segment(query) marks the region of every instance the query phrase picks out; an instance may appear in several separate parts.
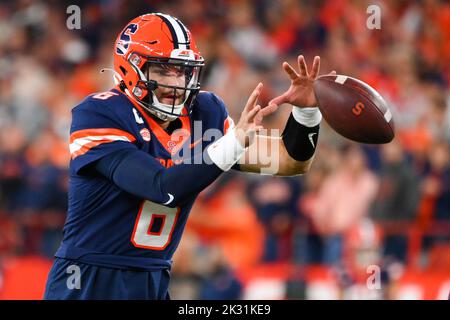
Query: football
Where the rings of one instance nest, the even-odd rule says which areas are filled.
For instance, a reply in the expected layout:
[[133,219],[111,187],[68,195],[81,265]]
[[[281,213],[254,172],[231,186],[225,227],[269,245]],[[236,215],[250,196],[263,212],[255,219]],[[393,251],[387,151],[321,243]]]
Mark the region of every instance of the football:
[[380,144],[389,143],[394,138],[395,132],[394,120],[386,102],[378,92],[367,84],[360,80],[344,75],[325,75],[317,78],[314,83],[314,92],[318,102],[318,106],[326,122],[339,134],[351,140],[362,143],[373,144]]

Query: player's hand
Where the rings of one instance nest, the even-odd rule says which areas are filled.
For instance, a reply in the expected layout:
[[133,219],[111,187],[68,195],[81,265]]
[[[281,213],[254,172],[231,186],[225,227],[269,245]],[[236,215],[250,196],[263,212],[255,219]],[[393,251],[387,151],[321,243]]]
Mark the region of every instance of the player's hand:
[[[268,104],[273,104],[280,105],[284,103],[288,103],[300,107],[315,107],[318,105],[313,89],[313,82],[318,77],[320,68],[320,56],[315,56],[312,67],[309,73],[304,56],[300,55],[298,58],[298,66],[299,70],[296,71],[289,63],[283,61],[282,67],[289,77],[291,81],[291,84],[288,90],[281,95],[271,100]],[[337,73],[334,70],[330,75]]]
[[268,115],[276,111],[278,107],[278,105],[271,103],[264,108],[257,104],[257,101],[262,89],[263,85],[262,83],[259,83],[250,96],[246,104],[239,120],[235,127],[235,133],[237,138],[239,142],[242,146],[247,147],[252,143],[256,132],[263,129],[262,122],[263,118]]

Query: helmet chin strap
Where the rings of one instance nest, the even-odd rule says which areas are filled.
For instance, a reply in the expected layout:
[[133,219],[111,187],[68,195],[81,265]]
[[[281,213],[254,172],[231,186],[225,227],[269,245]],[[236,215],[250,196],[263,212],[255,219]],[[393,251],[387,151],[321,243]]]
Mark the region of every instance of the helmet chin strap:
[[[126,87],[121,85],[124,81],[120,74],[118,72],[111,68],[102,68],[99,73],[104,73],[105,71],[109,71],[113,72],[113,80],[115,85],[119,85],[123,90],[128,97],[137,103],[146,110],[151,113],[155,116],[163,121],[172,121],[176,119],[178,117],[171,116],[148,108],[132,95]],[[155,96],[153,97],[158,101]]]
[[[177,115],[181,115],[183,108],[185,103],[188,98],[188,95],[180,104],[176,105],[171,105],[159,102],[159,99],[158,99],[153,91],[151,91],[152,96],[153,100],[153,104],[156,108],[164,110],[165,109],[172,109]],[[172,119],[173,120],[177,118],[177,116],[168,115],[162,112],[158,112],[158,110],[154,110],[159,114],[161,114],[166,115],[168,119]]]
[[[164,110],[164,108],[175,110],[179,111],[179,116],[181,116],[182,111],[185,104],[188,99],[190,94],[191,94],[191,90],[187,89],[184,94],[185,95],[185,99],[180,104],[176,105],[172,105],[161,103],[156,96],[153,91],[154,90],[150,90],[153,100],[153,104],[156,108]],[[150,112],[159,118],[164,121],[172,121],[178,118],[178,116],[174,116],[166,114],[157,110],[150,109],[152,110]],[[188,85],[189,88],[195,81],[194,76],[190,81]],[[155,90],[158,86],[158,85],[156,81],[155,82]],[[144,79],[146,79],[145,75],[143,75],[140,71],[140,73]]]
[[179,117],[173,116],[171,116],[163,113],[156,110],[147,108],[146,110],[147,110],[152,114],[158,118],[163,121],[173,121],[177,119]]

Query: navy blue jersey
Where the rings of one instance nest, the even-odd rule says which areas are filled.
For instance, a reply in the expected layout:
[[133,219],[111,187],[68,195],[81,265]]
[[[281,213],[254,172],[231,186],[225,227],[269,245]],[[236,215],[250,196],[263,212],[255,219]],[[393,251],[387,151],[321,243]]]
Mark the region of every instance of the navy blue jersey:
[[[115,265],[115,257],[132,258],[130,263],[123,259],[116,264],[122,264],[148,268],[149,261],[154,261],[156,269],[171,259],[179,243],[191,208],[197,195],[195,194],[181,205],[175,208],[140,198],[122,190],[111,181],[100,175],[92,166],[97,160],[119,150],[141,149],[159,161],[147,170],[161,170],[160,166],[168,167],[177,164],[172,155],[187,145],[192,148],[200,142],[205,146],[210,142],[200,140],[207,129],[219,129],[222,133],[233,124],[222,101],[212,93],[200,91],[190,116],[180,117],[182,132],[188,133],[174,139],[138,106],[134,104],[119,90],[113,89],[110,91],[89,96],[72,110],[72,120],[70,140],[70,149],[71,153],[68,214],[64,228],[64,238],[61,247],[55,255],[60,258],[73,259],[89,255],[87,262],[104,266]],[[195,121],[201,121],[201,133],[191,134]]]

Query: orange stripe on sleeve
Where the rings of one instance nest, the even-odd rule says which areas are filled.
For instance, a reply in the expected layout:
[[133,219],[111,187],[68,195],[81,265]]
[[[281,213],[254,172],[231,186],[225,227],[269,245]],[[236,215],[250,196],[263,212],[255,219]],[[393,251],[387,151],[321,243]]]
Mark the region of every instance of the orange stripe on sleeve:
[[99,129],[86,129],[80,130],[73,132],[70,136],[70,143],[72,143],[75,139],[82,138],[89,136],[100,136],[113,135],[124,136],[126,137],[132,142],[136,141],[136,139],[133,135],[128,132],[119,129],[111,128],[101,128]]
[[86,153],[92,148],[104,143],[112,142],[115,140],[111,140],[105,139],[106,140],[93,141],[84,145],[80,149],[76,151],[71,154],[71,158],[73,159]]
[[113,128],[103,128],[101,129],[86,129],[77,131],[71,134],[70,139],[69,147],[72,159],[76,159],[75,158],[86,153],[91,149],[101,144],[106,143],[117,141],[135,142],[136,138],[128,132],[121,130]]

